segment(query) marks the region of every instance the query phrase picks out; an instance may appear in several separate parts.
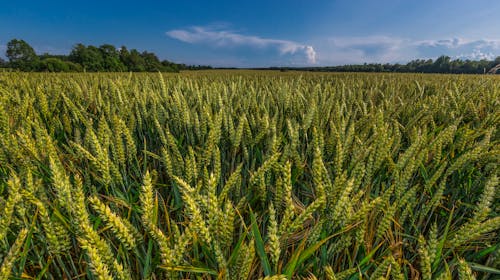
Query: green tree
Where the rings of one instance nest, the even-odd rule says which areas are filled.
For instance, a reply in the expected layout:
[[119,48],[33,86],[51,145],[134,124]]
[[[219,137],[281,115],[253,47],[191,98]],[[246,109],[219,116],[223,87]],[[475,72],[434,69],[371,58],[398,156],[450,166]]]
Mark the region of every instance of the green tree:
[[68,64],[60,59],[56,58],[46,58],[40,61],[38,70],[40,71],[51,72],[69,72],[70,68]]
[[443,56],[445,55],[438,57],[434,63],[433,68],[434,72],[439,73],[446,73],[450,72],[451,67],[450,66],[450,62],[451,58],[448,56]]
[[126,71],[131,71],[129,67],[130,52],[128,50],[126,46],[121,46],[121,47],[119,50],[119,56],[121,63],[125,66],[126,70],[125,68]]
[[145,65],[145,70],[149,72],[152,72],[163,71],[163,66],[156,55],[155,54],[150,52],[144,51],[141,55],[142,59],[143,58]]
[[103,66],[105,71],[114,72],[122,72],[127,70],[125,65],[124,65],[120,59],[120,54],[118,50],[112,45],[108,44],[104,44],[99,47],[99,49],[101,52],[103,59]]
[[91,45],[87,47],[82,44],[77,44],[72,50],[69,56],[70,61],[80,64],[83,67],[84,71],[94,72],[98,72],[105,71],[104,65],[104,61],[103,56],[99,48]]
[[68,66],[69,68],[69,72],[83,72],[83,68],[80,64],[69,61],[65,61],[65,62]]
[[136,49],[132,49],[126,59],[126,61],[125,65],[127,66],[128,70],[128,71],[137,72],[141,72],[146,71],[146,67],[144,59],[141,55]]
[[163,60],[161,63],[164,69],[164,71],[171,72],[179,72],[179,68],[178,64],[176,64],[167,60]]
[[38,57],[35,52],[33,48],[26,42],[23,40],[13,39],[8,42],[7,46],[6,55],[9,60],[10,67],[25,71],[33,71],[37,69]]

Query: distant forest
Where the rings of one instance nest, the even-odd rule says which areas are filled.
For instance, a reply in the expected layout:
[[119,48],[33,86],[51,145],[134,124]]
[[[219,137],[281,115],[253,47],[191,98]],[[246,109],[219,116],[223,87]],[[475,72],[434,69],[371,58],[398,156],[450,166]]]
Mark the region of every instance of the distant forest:
[[324,72],[389,72],[412,73],[440,73],[463,74],[482,74],[486,73],[491,69],[500,64],[500,55],[494,60],[470,60],[452,59],[451,57],[442,55],[435,60],[431,59],[419,59],[413,60],[405,64],[389,64],[367,63],[359,65],[346,65],[338,66],[316,67],[271,67],[271,69],[284,71],[293,70],[307,71]]
[[178,72],[182,70],[188,70],[211,69],[211,67],[199,65],[198,66],[179,64],[165,60],[160,61],[156,54],[146,51],[141,52],[135,49],[128,50],[125,46],[118,48],[109,44],[105,44],[98,47],[90,45],[76,44],[71,51],[69,55],[54,55],[47,53],[37,55],[34,49],[28,43],[23,40],[14,39],[8,42],[6,52],[7,62],[0,58],[0,67],[29,72],[159,72]]
[[[54,55],[47,53],[38,55],[30,45],[23,40],[14,39],[8,42],[6,52],[7,62],[0,57],[0,68],[7,68],[20,71],[31,72],[159,72],[178,72],[182,70],[193,70],[214,69],[210,66],[178,64],[167,60],[160,60],[156,54],[146,51],[141,52],[135,49],[128,50],[125,46],[118,48],[109,44],[105,44],[98,47],[92,45],[76,44],[68,55]],[[316,67],[280,67],[258,68],[253,69],[286,71],[295,70],[321,72],[391,72],[414,73],[445,73],[468,74],[481,74],[485,73],[500,63],[500,55],[494,60],[468,60],[454,59],[443,55],[435,60],[429,59],[421,59],[413,60],[405,64],[380,64],[372,63],[368,64]]]

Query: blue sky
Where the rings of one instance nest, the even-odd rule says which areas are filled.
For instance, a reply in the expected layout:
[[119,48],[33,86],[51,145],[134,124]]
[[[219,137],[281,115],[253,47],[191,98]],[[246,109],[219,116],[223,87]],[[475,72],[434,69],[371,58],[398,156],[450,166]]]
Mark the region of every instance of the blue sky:
[[13,38],[25,39],[39,53],[67,54],[75,43],[99,45],[106,43],[155,52],[161,59],[190,64],[209,64],[215,66],[255,67],[262,66],[315,66],[370,62],[405,62],[417,58],[434,58],[443,54],[465,59],[492,59],[500,54],[500,0],[421,0],[417,1],[389,0],[363,0],[329,1],[325,0],[211,1],[104,1],[48,1],[4,1],[0,1],[0,52],[4,54],[6,43]]

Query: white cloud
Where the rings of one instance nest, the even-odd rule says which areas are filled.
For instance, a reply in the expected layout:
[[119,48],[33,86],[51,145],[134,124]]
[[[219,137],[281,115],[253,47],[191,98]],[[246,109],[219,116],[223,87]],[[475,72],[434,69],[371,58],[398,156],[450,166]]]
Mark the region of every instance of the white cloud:
[[286,40],[263,38],[258,36],[246,35],[241,34],[228,30],[195,26],[187,29],[177,29],[166,32],[169,37],[188,43],[195,44],[205,44],[217,47],[226,47],[245,46],[260,49],[272,48],[277,50],[282,55],[288,54],[292,55],[301,54],[306,58],[308,64],[316,64],[316,50],[311,46],[292,41]]
[[383,36],[367,36],[363,37],[336,37],[323,40],[323,43],[316,43],[319,60],[317,64],[324,65],[331,65],[361,63],[393,63],[397,62],[404,63],[410,60],[420,58],[426,59],[431,58],[436,58],[441,55],[447,55],[453,58],[468,59],[474,60],[483,59],[491,60],[500,55],[500,40],[486,40],[488,39],[474,40],[461,38],[457,38],[433,40],[413,40],[406,38]]
[[431,40],[427,40],[415,41],[415,45],[423,46],[428,47],[444,47],[452,49],[456,49],[465,47],[469,47],[473,46],[479,48],[500,48],[500,40],[492,39],[485,39],[475,40],[460,38],[450,38],[452,39]]
[[[254,55],[247,58],[237,66],[280,65],[301,65],[316,64],[321,66],[326,65],[358,64],[363,63],[405,63],[414,59],[435,59],[443,54],[455,58],[477,60],[483,59],[492,60],[500,55],[500,39],[482,39],[452,38],[432,39],[426,40],[401,37],[380,35],[319,38],[310,45],[292,41],[248,35],[232,30],[226,24],[224,25],[202,27],[198,26],[182,29],[177,29],[166,32],[168,36],[177,40],[191,44],[197,44],[224,49],[236,49],[237,52],[230,54],[238,58],[238,50],[249,48],[260,50],[258,59],[254,59]],[[273,57],[268,55],[270,50],[280,54]],[[223,54],[220,59],[227,58],[229,54]]]
[[311,46],[306,46],[305,48],[305,52],[307,56],[308,61],[313,64],[317,63],[316,62],[316,53],[313,47]]
[[490,40],[484,39],[478,40],[474,40],[459,38],[452,38],[454,39],[418,41],[413,44],[419,53],[429,56],[443,55],[448,55],[454,58],[477,60],[484,59],[493,60],[495,57],[500,55],[500,40]]
[[453,38],[451,39],[431,40],[423,40],[414,42],[415,45],[426,47],[444,47],[449,48],[451,49],[456,48],[469,42],[461,38]]
[[471,53],[467,53],[458,55],[457,57],[462,59],[481,60],[483,59],[488,60],[493,60],[497,57],[491,52],[484,52],[480,49],[473,49]]

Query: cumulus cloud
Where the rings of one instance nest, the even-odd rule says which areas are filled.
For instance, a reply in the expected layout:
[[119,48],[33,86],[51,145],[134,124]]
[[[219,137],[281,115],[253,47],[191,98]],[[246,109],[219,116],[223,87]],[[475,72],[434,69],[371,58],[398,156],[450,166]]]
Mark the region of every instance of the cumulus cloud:
[[490,52],[484,52],[480,49],[476,49],[478,48],[474,49],[469,53],[465,53],[458,55],[458,58],[464,59],[479,60],[484,60],[482,59],[489,60],[494,60],[496,56],[495,55],[494,53]]
[[483,39],[479,40],[474,40],[459,38],[452,38],[454,39],[436,40],[418,41],[413,44],[418,52],[422,54],[430,57],[443,54],[448,55],[454,58],[477,60],[482,59],[486,59],[491,60],[500,54],[500,40],[487,40]]
[[[229,29],[227,25],[212,26],[197,26],[171,30],[165,33],[170,37],[186,43],[203,45],[226,50],[231,49],[236,50],[232,55],[249,48],[259,51],[253,53],[261,59],[246,60],[237,66],[278,65],[305,65],[309,64],[324,65],[334,65],[368,63],[405,63],[414,59],[435,59],[443,54],[455,58],[477,60],[483,59],[492,60],[500,55],[500,39],[441,38],[425,40],[383,35],[357,36],[326,37],[313,39],[310,45],[293,41],[249,35]],[[269,56],[273,51],[280,55]],[[228,55],[223,55],[222,59]]]
[[318,63],[322,65],[337,64],[345,64],[371,62],[376,63],[399,62],[404,63],[410,60],[420,58],[436,58],[441,55],[447,55],[453,58],[468,59],[474,60],[483,59],[493,60],[495,57],[500,55],[500,40],[473,40],[461,38],[456,38],[433,40],[415,40],[404,38],[385,36],[366,36],[364,37],[336,37],[327,39],[324,44],[316,44],[318,53],[321,59]]
[[301,55],[306,59],[308,64],[315,64],[317,60],[316,57],[316,52],[313,46],[302,44],[294,41],[266,38],[250,35],[244,35],[233,31],[206,27],[195,26],[187,29],[177,29],[166,32],[169,37],[191,44],[205,44],[217,47],[228,47],[243,46],[261,49],[276,49],[282,55],[288,54],[293,55]]

